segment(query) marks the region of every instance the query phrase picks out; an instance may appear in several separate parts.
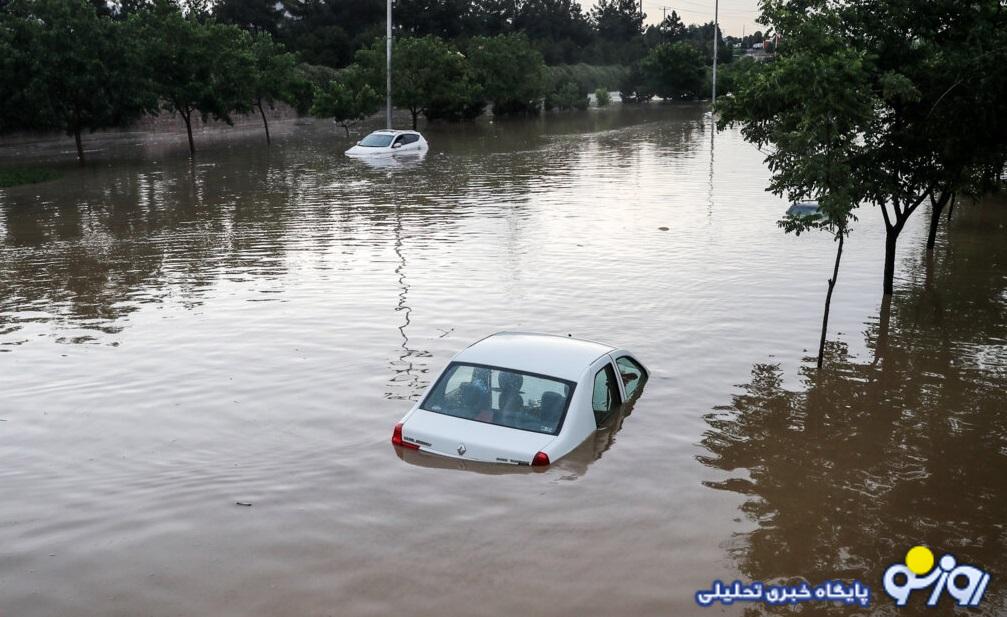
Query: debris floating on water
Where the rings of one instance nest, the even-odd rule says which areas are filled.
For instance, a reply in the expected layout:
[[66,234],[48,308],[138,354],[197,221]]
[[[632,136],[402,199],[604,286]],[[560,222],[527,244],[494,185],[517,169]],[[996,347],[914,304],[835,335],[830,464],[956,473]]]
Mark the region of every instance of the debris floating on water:
[[666,226],[662,226],[658,228],[658,229],[662,231],[668,231],[669,229],[670,228]]
[[247,507],[251,507],[253,503],[248,502],[236,501],[235,504],[241,506]]

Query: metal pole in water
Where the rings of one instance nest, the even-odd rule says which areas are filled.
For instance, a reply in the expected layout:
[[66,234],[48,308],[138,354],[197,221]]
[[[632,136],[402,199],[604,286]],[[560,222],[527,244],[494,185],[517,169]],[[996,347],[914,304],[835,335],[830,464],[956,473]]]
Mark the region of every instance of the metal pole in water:
[[388,129],[393,129],[392,116],[392,93],[391,95],[392,81],[391,73],[392,67],[392,0],[387,0],[386,29],[386,124]]
[[718,17],[719,9],[719,0],[715,0],[715,13],[713,37],[713,56],[712,79],[712,103],[715,104],[716,100],[717,64],[718,50],[719,19]]

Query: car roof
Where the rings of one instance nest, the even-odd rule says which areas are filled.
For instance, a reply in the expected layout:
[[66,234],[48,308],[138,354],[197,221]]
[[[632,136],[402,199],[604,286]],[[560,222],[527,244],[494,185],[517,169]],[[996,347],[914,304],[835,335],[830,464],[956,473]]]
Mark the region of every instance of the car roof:
[[508,368],[573,381],[577,381],[590,364],[603,355],[617,349],[600,343],[563,336],[536,333],[502,332],[487,337],[471,345],[456,356],[454,361]]
[[419,135],[418,131],[407,130],[385,129],[380,129],[372,132],[371,134],[389,134],[393,135],[408,134],[415,134]]

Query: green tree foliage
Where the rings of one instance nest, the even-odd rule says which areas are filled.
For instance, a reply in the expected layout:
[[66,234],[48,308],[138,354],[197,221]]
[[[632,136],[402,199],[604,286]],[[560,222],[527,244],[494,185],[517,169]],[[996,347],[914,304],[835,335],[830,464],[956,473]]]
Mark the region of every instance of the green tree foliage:
[[612,90],[618,90],[627,73],[626,67],[619,65],[598,66],[584,64],[556,65],[546,67],[547,83],[556,84],[567,80],[575,82],[580,89],[586,92],[601,88]]
[[[478,87],[473,83],[468,61],[455,47],[434,36],[428,35],[421,37],[401,37],[393,41],[392,64],[392,92],[394,105],[410,110],[413,130],[417,128],[419,114],[441,118],[464,117],[472,110],[481,111],[482,105]],[[383,91],[386,83],[385,39],[377,39],[371,47],[358,51],[356,55],[357,62],[367,73],[369,82],[376,91]]]
[[[728,64],[718,67],[718,97],[722,94],[733,93],[742,84],[747,83],[754,79],[754,75],[767,65],[765,63],[761,63],[747,57],[743,57]],[[703,93],[709,90],[707,84],[704,82]]]
[[482,85],[484,95],[493,105],[493,114],[498,115],[517,113],[534,113],[538,111],[546,86],[545,65],[541,54],[532,47],[524,35],[512,34],[493,37],[476,37],[469,43],[468,54],[475,81]]
[[371,44],[374,39],[384,35],[385,23],[385,3],[371,0],[284,0],[285,11],[292,17],[283,21],[280,29],[279,38],[289,49],[297,53],[302,61],[311,64],[344,67],[351,63],[356,50]]
[[555,109],[564,110],[578,109],[581,110],[587,109],[589,103],[589,99],[586,92],[579,88],[575,82],[571,81],[565,81],[555,86],[546,96],[544,105],[547,110]]
[[822,0],[797,3],[774,0],[763,3],[763,22],[784,33],[775,61],[740,84],[734,97],[722,101],[721,124],[739,123],[747,140],[768,148],[767,162],[773,174],[769,190],[792,197],[817,198],[832,220],[846,221],[861,202],[881,207],[886,233],[883,293],[892,294],[897,240],[910,215],[931,196],[967,189],[981,190],[982,170],[1002,168],[1007,140],[1002,109],[1007,67],[1007,16],[997,0],[986,0],[967,5],[956,3],[904,3],[891,0],[871,0],[839,5]]
[[283,11],[278,9],[276,0],[216,0],[212,10],[213,16],[220,22],[234,25],[256,33],[261,33],[265,32],[275,36],[278,31],[280,21],[283,15]]
[[545,61],[549,64],[575,63],[583,58],[583,50],[593,42],[594,34],[589,18],[582,12],[581,5],[573,0],[525,0],[519,3],[513,24],[515,30],[527,35],[533,46],[541,52]]
[[430,35],[447,40],[452,40],[463,36],[482,32],[475,20],[473,4],[466,0],[399,0],[395,5],[395,21],[401,33],[407,36],[420,37]]
[[[712,64],[713,56],[713,41],[714,25],[712,21],[700,25],[692,24],[688,25],[678,40],[688,42],[701,51],[706,64]],[[718,64],[730,63],[733,59],[733,49],[724,39],[722,30],[717,28]]]
[[330,82],[338,77],[340,71],[324,65],[312,65],[304,63],[299,63],[296,68],[297,75],[293,82],[294,90],[294,100],[293,104],[298,114],[303,116],[309,114],[314,98],[315,92],[326,87]]
[[701,95],[704,80],[705,68],[702,55],[694,46],[684,42],[663,43],[652,49],[640,63],[640,69],[647,84],[647,90],[667,100],[695,99]]
[[623,103],[643,103],[651,100],[655,94],[651,87],[651,81],[643,71],[641,62],[636,62],[629,67],[619,85],[620,96]]
[[636,0],[600,0],[591,11],[591,19],[596,29],[598,41],[598,55],[620,63],[627,63],[639,58],[643,55],[645,48],[643,37],[643,21],[647,15],[642,13]]
[[350,125],[375,113],[380,109],[382,98],[368,82],[367,75],[359,66],[354,65],[341,71],[338,77],[316,92],[311,110],[312,115],[331,118],[343,127],[348,138]]
[[256,98],[256,60],[250,34],[236,27],[211,21],[200,22],[191,15],[183,15],[176,5],[165,3],[141,15],[146,62],[164,109],[178,113],[185,123],[191,153],[196,152],[191,130],[193,112],[205,120],[209,117],[231,123],[231,113],[250,111]]
[[90,3],[83,0],[11,0],[0,13],[0,130],[8,131],[20,129],[61,130],[75,137],[79,161],[85,161],[81,132],[124,125],[156,105],[148,89],[144,70],[138,56],[133,37],[125,31],[132,25],[101,17]]
[[604,107],[609,105],[611,101],[609,92],[606,88],[601,88],[596,89],[595,92],[596,105],[599,107]]
[[677,13],[674,9],[670,14],[665,16],[661,22],[655,26],[653,25],[648,27],[644,36],[648,47],[653,47],[663,43],[672,43],[680,41],[684,39],[686,31],[686,27]]

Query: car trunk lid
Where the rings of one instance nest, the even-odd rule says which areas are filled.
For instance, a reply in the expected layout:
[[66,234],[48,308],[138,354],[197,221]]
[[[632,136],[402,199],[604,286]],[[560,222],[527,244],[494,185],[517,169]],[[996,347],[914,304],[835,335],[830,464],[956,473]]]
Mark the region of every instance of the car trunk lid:
[[417,409],[403,425],[402,434],[406,442],[419,445],[422,450],[455,458],[499,463],[530,464],[535,454],[545,448],[556,436],[500,426]]

